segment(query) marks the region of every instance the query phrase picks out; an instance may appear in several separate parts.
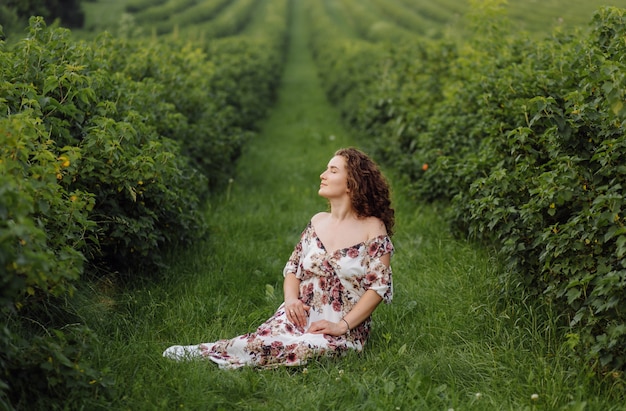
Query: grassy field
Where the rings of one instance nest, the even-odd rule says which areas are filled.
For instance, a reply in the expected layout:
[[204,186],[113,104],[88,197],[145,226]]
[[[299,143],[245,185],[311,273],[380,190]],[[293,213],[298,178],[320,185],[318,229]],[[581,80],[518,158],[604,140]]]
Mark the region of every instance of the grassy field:
[[282,300],[281,271],[309,217],[327,206],[317,195],[318,176],[336,148],[357,144],[359,136],[351,136],[323,95],[307,45],[307,29],[302,0],[296,0],[288,60],[277,104],[262,125],[260,134],[247,146],[228,189],[213,199],[206,209],[212,226],[209,238],[187,250],[171,250],[170,265],[156,283],[137,280],[122,284],[115,277],[83,289],[73,303],[85,322],[94,328],[102,342],[92,353],[96,363],[109,368],[116,387],[109,409],[124,410],[184,409],[201,410],[623,410],[624,380],[619,376],[594,377],[570,353],[564,331],[558,327],[558,314],[522,295],[505,300],[501,297],[507,285],[496,283],[500,266],[488,250],[449,236],[443,211],[434,205],[415,205],[404,191],[402,182],[389,172],[397,215],[397,232],[393,239],[397,251],[393,261],[395,296],[393,304],[381,307],[375,312],[373,335],[363,355],[353,354],[339,361],[324,359],[295,369],[221,371],[212,363],[198,362],[178,364],[162,358],[161,353],[168,345],[214,341],[251,331],[271,314]]

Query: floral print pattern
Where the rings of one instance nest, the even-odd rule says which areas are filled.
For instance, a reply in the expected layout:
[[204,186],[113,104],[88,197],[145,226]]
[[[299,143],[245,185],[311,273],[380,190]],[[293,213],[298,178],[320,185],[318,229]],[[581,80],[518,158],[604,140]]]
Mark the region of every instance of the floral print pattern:
[[[383,255],[393,253],[394,249],[390,237],[382,235],[352,246],[334,251],[327,251],[315,232],[313,225],[309,222],[284,269],[283,276],[293,272],[300,281],[300,300],[311,307],[307,324],[323,319],[338,323],[352,308],[366,291],[371,289],[378,293],[386,304],[391,302],[393,293],[392,280],[392,270],[380,260]],[[286,318],[283,303],[273,315],[253,332],[230,339],[194,346],[200,355],[217,363],[222,368],[236,368],[247,365],[259,367],[292,366],[305,364],[308,359],[324,355],[332,356],[344,354],[350,348],[361,352],[370,334],[371,318],[367,319],[351,331],[349,335],[335,336],[305,333],[305,328],[297,327]]]

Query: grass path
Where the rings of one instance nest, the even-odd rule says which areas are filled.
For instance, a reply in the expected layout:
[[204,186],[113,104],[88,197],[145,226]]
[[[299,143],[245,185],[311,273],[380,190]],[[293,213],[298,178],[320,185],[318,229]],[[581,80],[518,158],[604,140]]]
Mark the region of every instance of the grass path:
[[99,334],[102,344],[93,354],[116,378],[117,393],[111,408],[134,410],[361,410],[620,409],[610,388],[592,384],[566,356],[550,313],[525,301],[499,304],[496,279],[498,266],[485,252],[450,237],[440,211],[430,206],[419,207],[408,200],[399,181],[391,176],[398,227],[393,240],[397,250],[393,263],[395,286],[394,302],[375,311],[373,336],[363,355],[352,354],[340,361],[324,359],[296,369],[220,371],[214,364],[199,362],[178,364],[161,358],[161,352],[169,345],[212,341],[248,332],[270,316],[282,300],[282,269],[310,215],[325,208],[325,202],[316,195],[320,173],[336,148],[356,144],[323,94],[307,44],[307,28],[302,0],[295,4],[288,59],[277,103],[261,126],[261,134],[246,147],[229,189],[211,203],[207,211],[212,227],[210,237],[187,250],[172,252],[171,265],[157,284],[139,279],[120,291],[101,283],[95,296],[84,296],[78,310]]

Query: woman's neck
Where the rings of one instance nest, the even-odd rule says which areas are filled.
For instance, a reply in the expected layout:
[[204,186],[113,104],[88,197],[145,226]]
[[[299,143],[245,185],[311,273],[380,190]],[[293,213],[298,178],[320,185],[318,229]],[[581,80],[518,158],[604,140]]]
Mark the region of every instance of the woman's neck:
[[349,201],[330,201],[330,211],[331,219],[337,223],[340,223],[347,220],[357,219],[358,216],[354,209]]

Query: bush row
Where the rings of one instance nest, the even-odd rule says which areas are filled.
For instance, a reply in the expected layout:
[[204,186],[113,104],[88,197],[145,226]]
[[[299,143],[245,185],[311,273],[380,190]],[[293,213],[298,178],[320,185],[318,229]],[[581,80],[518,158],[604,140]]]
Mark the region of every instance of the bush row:
[[173,0],[159,6],[147,9],[135,15],[135,19],[140,25],[152,29],[159,35],[171,33],[200,33],[200,37],[209,39],[236,35],[248,24],[259,4],[259,0],[238,0],[234,1],[224,0],[205,0],[201,1],[187,0]]
[[169,0],[131,0],[125,5],[125,10],[129,13],[135,13],[155,7],[160,6]]
[[133,14],[135,20],[139,23],[143,23],[147,22],[154,23],[168,20],[172,15],[195,6],[200,0],[167,0],[163,2],[158,2],[150,0],[146,0],[147,4],[143,7],[139,8],[133,7],[125,9],[129,12]]
[[360,36],[371,41],[384,41],[401,42],[405,41],[414,34],[400,25],[381,19],[378,11],[370,5],[357,0],[340,0],[340,6],[344,11],[344,15],[351,26]]
[[229,7],[206,27],[206,32],[205,36],[209,38],[232,36],[242,31],[250,22],[256,12],[258,12],[259,0],[239,0]]
[[570,326],[567,343],[600,370],[626,370],[626,267],[626,230],[624,216],[626,97],[625,10],[604,8],[595,13],[590,30],[571,33],[557,33],[541,42],[507,32],[508,23],[497,8],[486,8],[469,16],[473,35],[461,42],[422,39],[402,45],[381,45],[342,40],[321,6],[312,4],[311,23],[315,28],[314,48],[319,69],[330,96],[341,107],[344,117],[380,156],[395,166],[410,182],[416,201],[450,201],[452,226],[463,234],[496,246],[510,267],[502,279],[553,304]]
[[[417,6],[414,4],[410,7],[394,0],[393,2],[382,0],[372,0],[372,4],[383,14],[389,16],[395,24],[406,29],[422,35],[427,35],[429,31],[440,29],[442,25],[446,23],[448,15],[443,19],[440,17],[432,14],[424,15],[411,8]],[[425,3],[427,6],[433,3]],[[437,3],[434,7],[438,7]]]
[[0,44],[0,261],[0,403],[3,408],[61,408],[70,401],[88,408],[106,403],[112,380],[106,372],[89,367],[89,348],[97,337],[68,310],[67,302],[85,271],[93,276],[113,270],[148,275],[147,267],[159,266],[164,251],[205,236],[204,203],[212,190],[229,181],[239,152],[274,98],[284,56],[288,0],[268,1],[266,36],[238,37],[195,44],[169,39],[117,39],[105,34],[90,42],[75,41],[68,30],[47,27],[41,18],[32,18],[28,36],[12,47]]
[[[151,19],[149,13],[137,16],[143,18],[143,20],[137,19],[137,21],[150,27],[154,27],[157,34],[171,33],[175,29],[182,28],[197,24],[202,22],[202,28],[206,29],[209,21],[219,16],[225,8],[229,6],[230,0],[206,0],[176,8],[172,13],[168,13],[158,20]],[[170,5],[173,3],[166,3]]]

